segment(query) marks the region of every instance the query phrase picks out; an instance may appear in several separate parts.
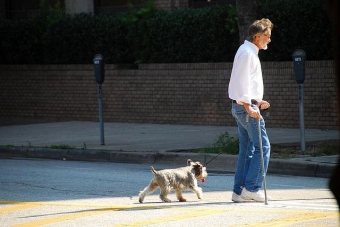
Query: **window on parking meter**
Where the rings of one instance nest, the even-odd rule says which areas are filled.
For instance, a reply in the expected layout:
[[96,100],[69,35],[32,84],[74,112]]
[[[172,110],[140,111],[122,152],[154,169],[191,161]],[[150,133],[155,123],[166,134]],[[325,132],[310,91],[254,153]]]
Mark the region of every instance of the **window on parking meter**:
[[298,84],[303,84],[305,79],[305,66],[306,56],[305,52],[301,49],[298,49],[293,52],[292,57],[294,64],[294,69],[296,80]]
[[105,76],[104,60],[103,56],[100,54],[96,54],[94,57],[93,62],[94,66],[95,76],[96,81],[98,84],[102,84],[104,82]]

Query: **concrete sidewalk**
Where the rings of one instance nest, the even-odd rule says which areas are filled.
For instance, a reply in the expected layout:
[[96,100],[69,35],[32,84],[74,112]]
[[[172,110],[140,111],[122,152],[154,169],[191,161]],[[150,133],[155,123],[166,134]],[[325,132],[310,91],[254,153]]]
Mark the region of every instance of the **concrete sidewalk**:
[[[52,158],[67,160],[96,160],[118,162],[151,163],[165,163],[172,167],[179,167],[186,163],[187,158],[198,160],[205,163],[214,158],[217,154],[202,154],[192,153],[193,149],[212,146],[219,135],[226,132],[233,137],[237,137],[237,127],[213,126],[173,125],[156,124],[104,123],[104,137],[105,145],[101,145],[100,132],[100,126],[98,122],[81,122],[77,121],[65,122],[39,122],[33,121],[11,122],[3,120],[0,124],[0,158],[13,157]],[[328,177],[338,161],[338,156],[314,157],[287,159],[271,159],[268,172],[278,174],[288,174],[304,176],[313,176]],[[300,129],[267,128],[271,144],[283,144],[300,143]],[[210,171],[227,172],[233,172],[235,167],[237,155],[220,155],[209,164]],[[313,129],[305,129],[305,142],[322,141],[339,139],[339,132],[331,130],[326,131]],[[63,150],[44,148],[53,145],[61,145],[63,144],[77,147],[77,149]]]

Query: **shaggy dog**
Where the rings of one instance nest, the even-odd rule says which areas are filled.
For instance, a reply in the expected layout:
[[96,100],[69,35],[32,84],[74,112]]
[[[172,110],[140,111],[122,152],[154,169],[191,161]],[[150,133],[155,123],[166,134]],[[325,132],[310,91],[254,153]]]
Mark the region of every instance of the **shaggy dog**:
[[187,161],[187,166],[175,169],[167,169],[156,171],[151,165],[151,170],[154,175],[154,177],[148,186],[144,190],[139,193],[139,202],[143,203],[145,196],[152,193],[159,187],[160,189],[160,199],[164,202],[170,202],[172,201],[166,197],[171,191],[175,189],[177,198],[180,202],[184,202],[187,200],[183,198],[182,190],[189,189],[196,193],[198,199],[202,199],[202,188],[197,186],[197,180],[204,182],[206,177],[208,176],[206,169],[200,162],[193,162],[190,158]]

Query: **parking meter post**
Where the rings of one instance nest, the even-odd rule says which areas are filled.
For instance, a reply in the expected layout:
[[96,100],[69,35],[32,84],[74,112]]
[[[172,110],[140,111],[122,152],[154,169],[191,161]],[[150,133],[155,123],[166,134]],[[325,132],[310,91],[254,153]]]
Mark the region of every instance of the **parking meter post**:
[[104,128],[103,113],[103,109],[102,92],[102,84],[98,84],[98,91],[99,107],[99,113],[100,129],[100,137],[101,145],[105,145],[104,138]]
[[299,110],[300,128],[300,149],[302,153],[302,155],[304,155],[305,147],[305,134],[304,117],[304,104],[303,99],[304,101],[303,94],[303,84],[298,84],[299,90]]
[[94,57],[93,61],[94,65],[95,79],[98,85],[98,93],[99,107],[99,111],[100,131],[100,135],[101,145],[105,145],[104,138],[104,130],[103,111],[102,91],[102,83],[104,82],[105,76],[104,59],[102,55],[100,54],[96,54]]
[[304,106],[303,89],[303,85],[305,78],[305,66],[306,56],[305,52],[301,49],[298,49],[293,52],[292,57],[294,64],[294,71],[299,90],[299,109],[300,129],[300,147],[302,154],[304,154],[305,148],[305,136],[304,115]]

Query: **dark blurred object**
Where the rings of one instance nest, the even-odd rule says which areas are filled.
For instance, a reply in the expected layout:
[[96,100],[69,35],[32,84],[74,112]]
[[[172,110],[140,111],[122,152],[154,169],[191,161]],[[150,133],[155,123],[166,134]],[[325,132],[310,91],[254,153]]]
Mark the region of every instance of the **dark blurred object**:
[[[340,2],[337,0],[325,0],[325,2],[328,12],[331,21],[333,26],[334,44],[334,55],[337,78],[336,82],[338,90],[338,101],[340,97],[340,91],[339,93],[340,85],[340,31]],[[330,181],[329,186],[335,197],[337,201],[340,210],[340,157],[338,163],[338,164],[335,170],[334,171]],[[340,111],[340,103],[338,103],[338,111]]]

